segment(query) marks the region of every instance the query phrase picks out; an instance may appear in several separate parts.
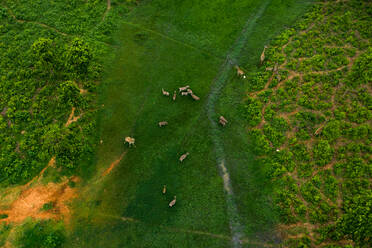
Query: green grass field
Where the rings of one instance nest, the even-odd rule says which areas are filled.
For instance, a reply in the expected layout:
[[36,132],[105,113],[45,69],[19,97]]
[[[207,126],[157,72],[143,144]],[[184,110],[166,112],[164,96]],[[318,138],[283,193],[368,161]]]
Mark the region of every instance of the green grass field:
[[[84,170],[86,181],[82,195],[73,205],[74,212],[73,227],[64,247],[229,247],[233,236],[229,226],[230,222],[222,178],[219,174],[216,158],[220,155],[216,149],[215,136],[224,141],[221,147],[225,150],[227,166],[235,194],[234,198],[243,230],[243,244],[234,244],[245,247],[258,247],[278,241],[271,232],[277,219],[270,205],[270,184],[264,177],[259,165],[255,162],[234,105],[241,97],[242,87],[231,69],[222,67],[226,56],[236,49],[235,44],[248,20],[253,20],[249,25],[246,44],[239,44],[241,53],[233,55],[238,63],[253,66],[245,70],[253,70],[258,64],[263,45],[303,13],[311,2],[286,0],[258,1],[169,1],[144,2],[127,16],[117,37],[117,42],[120,46],[114,60],[107,65],[105,84],[100,87],[102,108],[99,117],[100,138],[104,142],[97,147],[95,167],[91,170],[99,172],[95,177]],[[228,128],[213,133],[206,113],[215,107],[207,104],[208,97],[221,70],[225,70],[226,76],[221,82],[221,89],[229,83],[223,94],[214,93],[214,97],[222,97],[209,103],[218,106],[215,116],[221,113],[232,122]],[[171,92],[187,83],[200,98],[200,102],[178,95],[175,102],[161,94],[161,87]],[[99,179],[100,173],[125,152],[123,159],[107,177]],[[136,137],[136,147],[128,149],[123,143],[124,136]],[[168,204],[175,194],[178,202],[175,207],[169,209]],[[190,156],[181,164],[178,159],[184,152],[190,152]],[[161,130],[156,124],[164,119],[170,124]],[[168,190],[166,195],[162,195],[161,190],[165,183]]]

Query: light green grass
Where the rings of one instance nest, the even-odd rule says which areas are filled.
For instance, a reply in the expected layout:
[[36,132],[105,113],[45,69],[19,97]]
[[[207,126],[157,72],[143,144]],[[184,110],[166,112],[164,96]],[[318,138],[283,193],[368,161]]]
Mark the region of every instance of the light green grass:
[[[103,143],[97,150],[95,170],[103,171],[126,150],[128,151],[121,163],[99,184],[93,184],[74,205],[75,212],[73,230],[65,246],[70,247],[229,247],[231,240],[187,232],[179,230],[200,231],[231,237],[222,180],[218,173],[209,122],[206,113],[206,102],[212,83],[220,71],[223,60],[239,34],[248,18],[253,15],[261,3],[254,1],[235,2],[226,0],[220,3],[209,1],[158,1],[146,2],[132,13],[126,22],[140,24],[135,26],[124,24],[119,39],[122,46],[107,72],[106,84],[101,87],[103,108],[100,114],[100,130]],[[238,155],[239,165],[231,169],[233,186],[238,196],[238,209],[242,214],[246,235],[255,240],[254,234],[268,232],[275,221],[275,214],[268,211],[266,197],[258,198],[257,205],[248,203],[261,193],[270,194],[269,190],[261,184],[262,172],[253,173],[253,168],[257,168],[245,143],[245,136],[237,122],[225,130],[226,152],[229,161]],[[195,103],[191,98],[178,96],[176,102],[161,95],[161,87],[171,92],[186,84],[190,85],[194,91],[202,100]],[[272,35],[283,27],[283,23],[265,36],[260,36],[257,24],[252,26],[252,31],[248,41],[255,40],[251,47],[255,54]],[[125,136],[136,137],[136,148],[127,149],[122,143]],[[179,156],[187,150],[191,154],[182,165],[178,161]],[[285,5],[293,1],[272,1],[268,8]],[[220,112],[228,112],[232,120],[235,107],[230,105]],[[169,209],[168,202],[177,194],[177,205]],[[165,119],[170,125],[161,130],[156,124]],[[294,9],[290,5],[276,15],[283,16]],[[130,217],[140,222],[124,222],[120,217]],[[165,183],[169,190],[164,197],[160,191]],[[235,98],[223,100],[230,104],[236,102]],[[240,96],[232,91],[231,97]],[[253,220],[257,215],[261,220]],[[265,214],[259,214],[263,208]]]

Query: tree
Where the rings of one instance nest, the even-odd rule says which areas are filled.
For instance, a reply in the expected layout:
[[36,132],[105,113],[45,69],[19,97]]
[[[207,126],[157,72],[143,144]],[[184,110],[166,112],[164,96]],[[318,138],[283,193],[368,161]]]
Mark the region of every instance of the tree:
[[92,53],[90,48],[86,42],[85,42],[80,38],[75,38],[71,43],[71,44],[67,46],[66,50],[65,65],[66,69],[74,73],[81,74],[86,74],[89,65],[92,58]]
[[50,125],[48,129],[46,129],[45,133],[42,135],[41,140],[43,147],[43,149],[48,151],[49,155],[54,156],[60,149],[62,141],[64,140],[67,133],[67,129],[59,127],[59,125],[55,124],[51,125]]
[[58,89],[59,97],[58,95],[60,103],[63,104],[67,104],[72,107],[73,106],[79,106],[82,100],[82,98],[80,94],[80,90],[76,83],[72,81],[67,81],[62,83],[61,83]]
[[54,68],[55,58],[55,48],[52,40],[47,38],[40,38],[36,41],[35,41],[31,47],[31,52],[33,57],[35,61],[35,66],[43,71],[48,71]]
[[258,124],[261,120],[262,116],[261,112],[262,108],[262,104],[258,99],[249,97],[245,102],[242,109],[243,115],[249,122],[249,125],[254,126]]
[[321,166],[325,165],[328,163],[329,163],[333,156],[333,150],[327,140],[321,140],[314,146],[313,151],[313,156],[316,163],[317,164]]
[[365,84],[372,81],[372,49],[370,46],[369,49],[357,59],[353,65],[350,75],[351,83],[354,87],[360,84]]
[[335,120],[331,120],[333,121],[328,122],[326,126],[323,129],[321,133],[321,135],[325,137],[326,139],[331,141],[335,140],[341,136],[341,121]]
[[344,208],[345,214],[338,220],[337,225],[337,229],[344,235],[348,238],[351,238],[354,242],[362,247],[371,247],[372,245],[372,191],[369,190],[361,194],[345,200],[343,209]]

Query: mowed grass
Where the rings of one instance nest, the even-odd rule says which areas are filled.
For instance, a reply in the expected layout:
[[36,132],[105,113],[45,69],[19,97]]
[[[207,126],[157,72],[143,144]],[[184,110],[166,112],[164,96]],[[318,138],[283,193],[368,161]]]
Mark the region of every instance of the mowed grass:
[[[227,247],[231,245],[230,232],[222,180],[219,176],[206,113],[206,101],[211,85],[219,70],[225,56],[247,20],[261,3],[247,0],[242,3],[226,0],[219,3],[211,1],[176,1],[154,1],[143,4],[126,19],[119,37],[122,48],[117,51],[116,59],[108,66],[106,83],[100,88],[103,107],[99,117],[100,133],[103,144],[98,145],[95,168],[97,176],[87,181],[81,196],[74,205],[73,229],[66,243],[65,247]],[[238,205],[243,217],[247,235],[265,231],[275,222],[275,214],[267,211],[267,201],[263,197],[255,204],[250,204],[259,194],[269,194],[266,183],[261,182],[262,174],[254,163],[240,126],[234,124],[225,130],[226,152],[231,159],[236,155],[240,161],[238,166],[231,168],[233,185],[238,197]],[[189,97],[178,96],[175,102],[161,94],[161,87],[173,94],[177,88],[189,84],[192,89],[202,100],[196,102]],[[221,110],[230,120],[234,118],[236,99],[227,98],[227,104]],[[101,173],[125,152],[124,158],[106,178],[100,178]],[[123,143],[125,135],[136,138],[136,147],[128,149]],[[190,151],[190,156],[181,164],[178,160],[179,156]],[[169,208],[168,204],[176,194],[178,202],[174,208]],[[271,1],[271,9],[277,4],[282,5],[292,1]],[[159,128],[157,123],[164,120],[170,122],[167,127]],[[255,38],[262,42],[269,38],[272,34]],[[161,193],[163,185],[167,185],[167,195]],[[252,40],[259,32],[256,26],[252,34]],[[228,92],[233,97],[240,96],[235,92]],[[254,228],[257,223],[262,224],[263,228]],[[251,49],[260,49],[258,45],[253,45]],[[254,220],[255,216],[263,219]],[[284,15],[285,11],[276,14]],[[221,8],[230,5],[234,7]],[[229,91],[240,90],[234,88]]]

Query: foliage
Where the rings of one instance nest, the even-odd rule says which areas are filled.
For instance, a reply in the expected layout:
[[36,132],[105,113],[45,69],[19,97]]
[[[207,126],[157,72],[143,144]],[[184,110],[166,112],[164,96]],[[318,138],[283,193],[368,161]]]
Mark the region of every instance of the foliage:
[[[0,130],[0,178],[4,184],[11,184],[24,182],[36,175],[48,162],[52,157],[56,157],[57,165],[69,169],[76,168],[80,160],[92,152],[95,139],[94,131],[95,125],[95,116],[90,114],[96,107],[95,93],[97,83],[102,77],[102,64],[111,44],[106,43],[113,30],[108,33],[105,27],[99,31],[95,30],[96,25],[111,22],[115,19],[119,20],[122,9],[133,5],[121,5],[111,9],[107,20],[102,20],[101,9],[106,8],[106,3],[99,3],[95,1],[75,1],[67,3],[60,1],[55,2],[33,1],[4,1],[1,5],[0,34],[0,50],[2,57],[0,64]],[[66,123],[71,113],[73,107],[75,109],[73,117],[77,122],[67,126]],[[69,15],[69,19],[60,20],[55,14],[59,12],[64,13],[64,18]],[[81,30],[94,31],[79,35]],[[116,25],[109,27],[115,29]]]
[[252,98],[248,98],[242,107],[243,116],[248,120],[248,122],[251,126],[255,126],[256,125],[261,121],[262,115],[261,116],[262,103],[256,99]]
[[41,210],[46,211],[50,210],[54,207],[54,203],[53,202],[49,202],[44,204],[43,205],[43,206]]
[[86,42],[80,38],[74,38],[71,43],[67,46],[66,51],[65,67],[70,71],[74,72],[78,75],[87,73],[87,70],[89,65],[92,58],[92,54],[91,50]]
[[38,40],[34,42],[31,48],[31,53],[36,66],[42,70],[48,71],[52,69],[56,63],[56,59],[55,48],[52,40],[47,38],[39,38]]
[[330,145],[327,140],[320,140],[314,145],[313,152],[313,158],[316,164],[320,165],[321,166],[325,165],[331,161],[333,155],[333,151]]
[[[242,115],[246,121],[255,151],[268,169],[268,175],[275,184],[274,202],[282,222],[286,224],[296,223],[297,229],[288,226],[288,233],[305,237],[306,241],[295,239],[286,241],[289,247],[347,247],[371,247],[371,178],[372,174],[371,161],[371,98],[371,34],[370,29],[372,4],[365,1],[350,0],[352,1],[325,1],[317,5],[294,27],[280,34],[271,44],[267,50],[265,62],[258,73],[250,73],[248,91]],[[272,152],[271,147],[281,147],[276,152]],[[325,245],[331,241],[334,245]],[[261,77],[269,72],[269,76]]]
[[57,248],[61,247],[65,238],[64,234],[61,228],[56,229],[52,222],[38,222],[34,223],[26,223],[23,231],[20,237],[17,238],[18,247],[23,248]]

